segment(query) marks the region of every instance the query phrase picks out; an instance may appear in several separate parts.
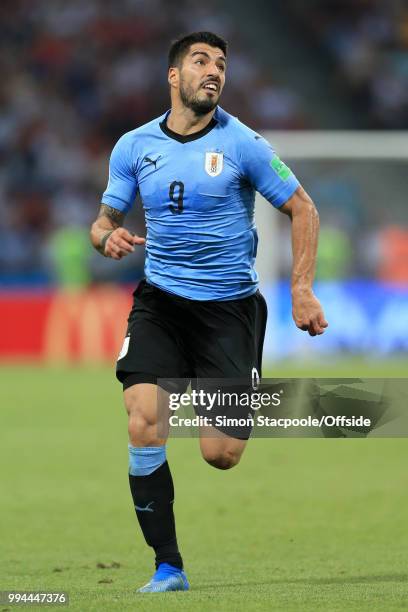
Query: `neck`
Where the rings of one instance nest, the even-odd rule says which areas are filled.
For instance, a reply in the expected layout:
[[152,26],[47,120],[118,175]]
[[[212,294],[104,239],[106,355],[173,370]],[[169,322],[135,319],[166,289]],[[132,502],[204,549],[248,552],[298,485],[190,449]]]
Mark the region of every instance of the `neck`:
[[167,125],[169,129],[178,134],[183,135],[189,135],[204,129],[210,122],[215,112],[215,108],[207,114],[198,116],[190,109],[184,106],[172,105],[171,111],[167,118]]

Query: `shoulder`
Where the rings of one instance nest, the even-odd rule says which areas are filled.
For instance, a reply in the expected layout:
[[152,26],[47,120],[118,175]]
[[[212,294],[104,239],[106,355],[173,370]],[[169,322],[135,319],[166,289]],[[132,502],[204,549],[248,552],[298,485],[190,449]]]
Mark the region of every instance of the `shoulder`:
[[266,144],[270,147],[269,143],[257,132],[239,120],[239,118],[228,113],[221,108],[217,106],[216,117],[221,129],[225,130],[225,132],[235,143],[238,152],[245,152],[246,149],[256,147],[260,143]]
[[259,134],[240,121],[239,118],[228,113],[220,107],[218,107],[215,116],[221,128],[230,133],[236,139],[248,142],[262,137]]

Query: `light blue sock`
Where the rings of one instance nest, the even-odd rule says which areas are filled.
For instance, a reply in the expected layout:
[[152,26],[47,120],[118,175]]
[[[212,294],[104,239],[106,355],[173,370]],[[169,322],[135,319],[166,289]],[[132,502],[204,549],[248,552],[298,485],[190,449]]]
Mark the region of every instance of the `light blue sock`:
[[145,476],[149,475],[159,468],[166,460],[166,445],[155,447],[134,447],[130,444],[128,444],[129,454],[129,474],[133,476]]

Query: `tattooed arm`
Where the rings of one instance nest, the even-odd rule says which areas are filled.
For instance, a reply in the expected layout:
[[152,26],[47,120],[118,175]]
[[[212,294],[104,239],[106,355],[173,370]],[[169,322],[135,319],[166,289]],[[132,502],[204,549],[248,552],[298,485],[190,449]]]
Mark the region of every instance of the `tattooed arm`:
[[145,239],[141,237],[131,234],[129,231],[122,227],[125,216],[121,211],[102,203],[97,219],[92,225],[90,233],[91,241],[96,250],[105,256],[118,260],[134,251],[134,245],[145,245]]
[[279,210],[290,217],[292,224],[292,243],[293,261],[291,285],[292,295],[292,310],[293,318],[297,327],[313,336],[322,334],[328,325],[319,301],[314,295],[312,287],[314,277],[316,260],[319,228],[319,217],[314,203],[303,188],[299,187],[294,194]]

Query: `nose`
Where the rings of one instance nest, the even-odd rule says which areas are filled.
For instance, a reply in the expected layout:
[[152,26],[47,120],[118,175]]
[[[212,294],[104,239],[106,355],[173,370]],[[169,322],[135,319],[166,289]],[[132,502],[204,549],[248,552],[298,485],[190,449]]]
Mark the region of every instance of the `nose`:
[[207,66],[207,75],[208,77],[212,76],[219,77],[222,73],[222,71],[220,67],[214,62],[210,62]]

